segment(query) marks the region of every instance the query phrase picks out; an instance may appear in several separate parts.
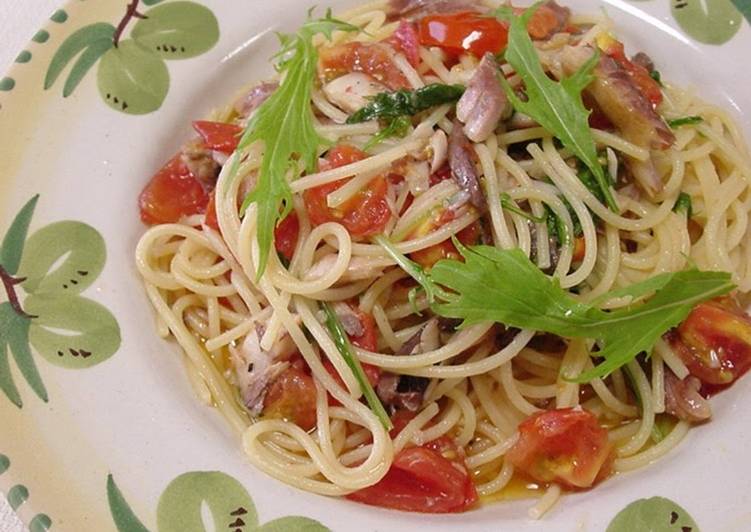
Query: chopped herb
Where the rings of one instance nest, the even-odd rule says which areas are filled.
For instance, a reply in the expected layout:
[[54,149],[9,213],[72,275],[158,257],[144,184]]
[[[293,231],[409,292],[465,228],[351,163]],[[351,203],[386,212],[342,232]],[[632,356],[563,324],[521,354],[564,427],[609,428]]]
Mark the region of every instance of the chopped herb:
[[677,213],[686,213],[687,218],[690,219],[693,214],[693,209],[691,196],[683,192],[682,191],[679,195],[673,208],[673,211]]
[[[549,206],[545,205],[546,213],[546,222],[549,235],[554,235],[561,246],[566,246],[571,244],[573,240],[570,236],[566,226],[564,222]],[[578,223],[578,218],[574,218],[575,219]],[[579,223],[579,228],[581,231],[581,227]]]
[[660,87],[664,87],[664,85],[662,82],[661,77],[661,73],[657,70],[652,70],[649,74],[652,79],[657,82]]
[[393,426],[387,413],[370,383],[360,363],[353,350],[346,333],[335,312],[329,303],[323,302],[322,307],[326,316],[326,324],[336,346],[346,363],[352,371],[362,391],[367,403],[386,429],[390,430]]
[[535,216],[519,208],[510,195],[506,193],[502,193],[500,196],[501,205],[503,209],[521,216],[526,219],[535,223],[546,223],[548,218],[547,216]]
[[309,172],[314,171],[319,147],[326,143],[317,133],[313,124],[313,114],[310,103],[312,86],[315,78],[318,55],[312,39],[319,32],[330,38],[333,31],[357,31],[357,27],[333,18],[329,9],[324,19],[308,20],[295,35],[280,35],[281,49],[276,57],[281,58],[277,69],[284,74],[282,84],[259,108],[245,129],[234,157],[232,172],[235,176],[241,160],[253,142],[260,141],[265,145],[256,188],[244,200],[241,210],[243,213],[252,202],[257,204],[257,235],[260,253],[256,276],[260,278],[266,267],[274,236],[274,230],[279,220],[283,219],[292,210],[292,194],[287,180],[297,178],[303,169]]
[[569,149],[590,169],[608,207],[615,212],[619,210],[606,175],[599,163],[595,141],[588,123],[589,113],[582,101],[582,90],[594,80],[593,71],[599,59],[599,52],[595,52],[589,60],[573,75],[558,82],[551,79],[545,72],[526,28],[527,23],[539,6],[539,2],[518,18],[502,12],[501,16],[511,20],[506,58],[509,63],[524,82],[526,101],[521,99],[503,76],[499,77],[507,95],[516,110],[529,116],[560,140],[563,145]]
[[674,129],[686,125],[695,125],[703,122],[703,118],[700,116],[688,116],[670,120],[668,120],[667,123],[670,127]]
[[365,144],[364,151],[368,151],[375,147],[386,139],[394,137],[403,138],[408,134],[411,123],[410,119],[406,116],[402,116],[391,119],[386,127],[379,132]]
[[403,89],[393,92],[384,92],[376,95],[370,103],[350,116],[347,121],[348,124],[359,123],[382,118],[397,118],[405,116],[412,116],[420,112],[442,104],[453,103],[459,100],[463,94],[465,89],[462,85],[448,85],[435,83],[412,91]]

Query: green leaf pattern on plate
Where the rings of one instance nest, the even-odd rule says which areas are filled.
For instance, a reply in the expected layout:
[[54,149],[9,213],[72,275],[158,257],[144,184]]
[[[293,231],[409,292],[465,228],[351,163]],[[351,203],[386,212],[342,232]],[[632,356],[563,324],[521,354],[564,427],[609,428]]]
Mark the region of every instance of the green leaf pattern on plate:
[[[218,530],[241,530],[245,532],[329,532],[329,528],[314,519],[298,516],[288,516],[271,521],[263,525],[258,525],[258,517],[252,498],[244,487],[234,478],[224,473],[215,471],[196,471],[183,474],[171,481],[160,497],[157,509],[157,532],[203,532],[208,529]],[[110,474],[107,481],[107,494],[111,514],[118,532],[149,532],[134,513]],[[211,524],[204,522],[205,516],[210,516]]]
[[[100,96],[109,107],[126,114],[139,115],[150,113],[160,108],[169,91],[170,77],[164,59],[185,59],[195,57],[211,49],[219,40],[219,28],[217,20],[211,10],[198,3],[182,0],[159,5],[143,12],[139,11],[140,0],[131,0],[121,20],[115,25],[105,22],[91,24],[77,30],[65,40],[52,58],[45,77],[44,89],[51,88],[69,64],[75,60],[63,88],[63,97],[71,95],[93,66],[98,64],[97,81]],[[145,7],[157,4],[162,0],[142,0]],[[131,39],[121,39],[132,22]]]
[[676,21],[684,31],[699,42],[718,45],[727,42],[739,31],[742,20],[742,15],[731,0],[671,0],[671,11]]
[[630,504],[615,516],[605,532],[699,532],[699,527],[690,515],[680,506],[671,500],[661,497],[653,497],[648,499],[640,499]]
[[[116,352],[121,342],[119,325],[113,315],[102,305],[79,294],[92,285],[102,272],[106,259],[106,247],[102,237],[92,226],[76,221],[62,221],[45,226],[27,238],[27,232],[39,197],[35,195],[18,213],[2,241],[0,248],[0,275],[7,301],[0,304],[0,389],[9,400],[19,408],[23,407],[23,400],[11,372],[11,359],[34,393],[44,402],[50,400],[30,347],[52,364],[69,369],[80,369],[90,367],[104,361]],[[22,302],[20,288],[28,295]]]

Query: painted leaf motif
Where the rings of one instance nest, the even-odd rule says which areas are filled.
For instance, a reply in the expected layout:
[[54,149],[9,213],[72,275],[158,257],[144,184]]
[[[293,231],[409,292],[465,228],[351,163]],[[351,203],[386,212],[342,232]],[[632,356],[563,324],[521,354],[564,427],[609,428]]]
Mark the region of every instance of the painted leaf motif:
[[163,532],[204,532],[205,528],[202,517],[202,506],[206,506],[214,519],[214,530],[232,530],[243,527],[247,530],[252,530],[256,527],[258,520],[254,504],[249,494],[239,482],[225,473],[217,472],[190,472],[179,476],[170,483],[160,497],[157,512],[158,531]]
[[16,216],[6,234],[0,246],[0,263],[5,269],[8,274],[13,275],[17,273],[21,260],[29,226],[39,195],[36,195],[28,201]]
[[99,63],[97,74],[97,81],[100,94],[106,104],[118,111],[135,115],[147,114],[160,108],[169,90],[170,79],[168,70],[163,60],[156,53],[129,39],[120,42],[118,48],[113,48],[106,52]]
[[207,51],[215,45],[219,38],[219,29],[217,20],[210,9],[196,3],[188,1],[178,1],[159,6],[146,12],[146,18],[138,21],[131,32],[131,36],[135,41],[166,59],[184,59],[194,57]]
[[615,516],[605,532],[629,532],[638,531],[661,532],[699,532],[699,527],[690,515],[678,504],[668,499],[661,497],[654,497],[647,499],[640,499],[630,504]]
[[309,518],[297,516],[289,516],[270,521],[257,529],[258,532],[330,532],[330,529],[319,522]]
[[164,0],[142,0],[144,5],[150,6],[158,4],[162,2]]
[[111,514],[118,532],[149,532],[134,513],[115,482],[111,473],[107,479],[107,496]]
[[675,19],[684,31],[695,39],[703,43],[719,45],[725,43],[735,35],[741,26],[742,16],[731,0],[671,0],[671,10]]
[[25,302],[26,311],[36,316],[30,328],[29,339],[35,350],[49,362],[60,367],[75,369],[87,368],[102,362],[114,354],[120,346],[121,339],[119,325],[107,308],[92,300],[76,295],[47,293],[29,295]]
[[22,400],[10,372],[9,356],[8,333],[16,315],[13,309],[9,303],[0,304],[0,388],[9,400],[18,407],[22,407]]
[[19,272],[27,279],[22,285],[27,292],[36,294],[51,293],[80,293],[91,285],[101,273],[106,259],[106,247],[103,239],[97,230],[86,224],[75,221],[64,221],[51,224],[37,231],[28,240]]
[[[115,27],[107,23],[96,23],[84,27],[71,34],[63,43],[52,58],[45,77],[44,86],[45,90],[52,86],[66,67],[75,57],[84,52],[77,62],[66,83],[63,94],[67,97],[75,88],[86,73],[96,60],[91,59],[98,53],[97,60],[108,49],[113,47],[113,38],[115,31]],[[89,50],[104,50],[99,53]]]
[[732,1],[736,8],[737,8],[751,25],[751,3],[747,0],[732,0]]
[[[0,326],[13,359],[21,374],[38,397],[44,401],[48,402],[48,395],[31,353],[29,345],[29,340],[31,319],[16,313],[8,303],[4,303],[0,308]],[[11,379],[10,372],[7,379]]]

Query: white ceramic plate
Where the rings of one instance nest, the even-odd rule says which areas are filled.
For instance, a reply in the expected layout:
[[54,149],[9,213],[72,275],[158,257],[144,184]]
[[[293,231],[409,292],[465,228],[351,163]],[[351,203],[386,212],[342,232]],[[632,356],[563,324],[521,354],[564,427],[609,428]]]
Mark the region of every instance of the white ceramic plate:
[[[240,85],[271,74],[268,59],[277,48],[273,30],[292,30],[303,21],[310,2],[299,0],[141,0],[139,10],[171,21],[179,12],[196,25],[153,54],[130,56],[127,76],[106,56],[113,29],[125,14],[125,1],[71,0],[37,33],[0,84],[0,234],[10,234],[0,253],[4,270],[31,278],[15,289],[24,312],[40,316],[30,321],[5,304],[0,305],[0,460],[0,487],[32,530],[91,531],[202,530],[201,517],[215,516],[215,530],[247,531],[284,516],[305,516],[275,522],[265,530],[316,530],[314,520],[333,530],[445,530],[484,531],[553,530],[600,531],[626,504],[643,497],[664,496],[679,502],[706,531],[751,530],[751,467],[746,448],[751,434],[751,410],[746,407],[751,390],[751,378],[713,400],[714,420],[693,430],[677,450],[650,468],[616,477],[588,492],[568,496],[540,522],[529,521],[526,511],[531,501],[493,504],[463,515],[436,516],[399,513],[317,496],[290,488],[253,469],[244,458],[239,441],[216,412],[197,402],[186,378],[177,347],[157,338],[150,308],[133,263],[134,248],[142,230],[135,199],[148,178],[189,135],[189,121],[228,99]],[[568,1],[578,11],[606,8],[627,44],[650,53],[667,79],[694,86],[703,97],[729,108],[751,137],[751,73],[745,64],[751,47],[751,5],[745,0]],[[23,225],[10,225],[23,206],[29,206],[17,220],[31,223],[25,247]],[[160,45],[147,34],[139,38],[155,49]],[[123,40],[132,37],[133,22],[124,29]],[[56,335],[45,335],[44,325],[57,327]],[[354,4],[350,1],[336,1],[333,8]],[[61,268],[45,276],[50,265]]]

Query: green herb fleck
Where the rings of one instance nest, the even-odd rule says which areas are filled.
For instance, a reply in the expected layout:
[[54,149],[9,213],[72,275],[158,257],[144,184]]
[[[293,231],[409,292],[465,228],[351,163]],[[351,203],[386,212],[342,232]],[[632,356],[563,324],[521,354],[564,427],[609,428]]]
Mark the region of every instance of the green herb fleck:
[[679,195],[673,208],[673,211],[677,213],[685,213],[688,219],[692,218],[693,213],[693,209],[692,200],[691,196],[683,192],[682,191]]
[[403,138],[408,134],[411,123],[410,119],[406,116],[402,116],[391,119],[385,128],[384,128],[371,138],[364,146],[364,151],[369,151],[373,148],[378,145],[386,139],[394,137]]
[[360,123],[381,118],[396,118],[404,116],[412,116],[420,112],[442,104],[453,103],[459,100],[463,94],[465,89],[462,85],[448,85],[435,83],[412,91],[403,89],[393,92],[384,92],[375,96],[370,103],[350,116],[347,121],[348,124]]
[[540,216],[535,216],[521,209],[517,205],[508,193],[502,193],[500,196],[501,205],[503,209],[516,214],[534,223],[545,223],[549,220],[547,215]]
[[670,127],[674,129],[686,125],[695,125],[703,122],[703,117],[694,115],[696,116],[690,116],[669,120],[668,119],[667,123]]

